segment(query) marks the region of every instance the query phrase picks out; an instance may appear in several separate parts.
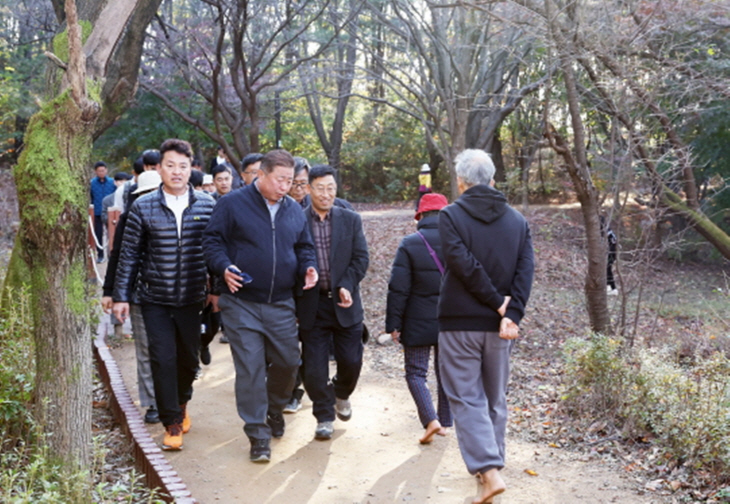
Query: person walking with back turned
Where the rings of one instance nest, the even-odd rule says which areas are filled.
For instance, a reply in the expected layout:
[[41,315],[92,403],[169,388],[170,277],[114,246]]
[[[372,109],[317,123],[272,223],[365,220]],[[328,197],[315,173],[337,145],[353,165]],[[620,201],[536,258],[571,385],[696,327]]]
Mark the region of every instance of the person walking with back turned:
[[505,464],[505,434],[507,418],[506,392],[509,375],[509,359],[513,341],[519,334],[519,326],[530,294],[534,270],[533,253],[529,227],[523,216],[507,204],[505,196],[494,188],[494,166],[489,155],[481,150],[470,149],[463,152],[456,158],[456,173],[460,197],[452,204],[442,209],[439,218],[439,231],[445,262],[445,275],[441,286],[439,302],[439,352],[442,383],[453,413],[460,450],[469,472],[478,476],[481,486],[479,494],[473,502],[479,504],[491,502],[494,496],[505,491],[506,486],[499,473]]

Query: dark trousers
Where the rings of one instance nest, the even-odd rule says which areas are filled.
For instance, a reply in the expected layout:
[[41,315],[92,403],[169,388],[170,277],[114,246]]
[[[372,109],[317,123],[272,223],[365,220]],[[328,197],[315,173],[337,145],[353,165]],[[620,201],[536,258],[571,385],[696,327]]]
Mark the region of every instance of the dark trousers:
[[[360,375],[363,354],[362,335],[362,322],[346,328],[341,326],[337,320],[333,300],[325,295],[320,295],[315,322],[312,328],[307,330],[300,328],[305,389],[313,404],[313,413],[318,422],[333,421],[335,417],[334,407],[336,398],[348,399],[354,390]],[[334,342],[334,353],[337,369],[335,377],[329,381],[329,355],[330,341]]]
[[[94,231],[98,244],[103,244],[104,228],[104,223],[101,215],[94,215]],[[103,259],[104,255],[104,249],[100,247],[97,247],[97,254],[99,259]]]
[[203,308],[203,302],[181,307],[176,307],[153,304],[142,304],[142,312],[147,333],[152,374],[156,401],[161,421],[166,426],[182,422],[182,413],[180,405],[187,403],[192,398],[192,386],[198,366],[198,356],[200,341],[201,313]]
[[612,289],[616,289],[616,285],[614,276],[612,266],[616,259],[615,257],[616,253],[609,253],[607,261],[607,282],[608,286]]
[[[441,384],[438,356],[438,345],[425,346],[403,346],[407,385],[416,405],[420,421],[425,429],[432,420],[438,420],[442,427],[451,427],[453,422],[447,398]],[[427,379],[430,351],[432,347],[434,351],[434,370],[436,375],[438,404],[438,413],[435,409],[428,386]]]

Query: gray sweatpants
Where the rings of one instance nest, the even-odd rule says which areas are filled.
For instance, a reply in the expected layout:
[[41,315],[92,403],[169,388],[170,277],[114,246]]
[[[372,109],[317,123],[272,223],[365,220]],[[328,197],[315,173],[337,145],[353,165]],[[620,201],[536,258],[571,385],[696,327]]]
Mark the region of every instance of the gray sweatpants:
[[222,320],[229,342],[236,373],[235,392],[238,414],[244,422],[244,431],[249,438],[266,439],[271,438],[271,428],[266,424],[267,413],[280,413],[290,400],[300,359],[300,353],[294,303],[293,299],[271,304],[250,302],[224,293],[219,299]]
[[493,468],[502,469],[505,464],[505,436],[507,417],[506,392],[509,375],[509,361],[511,341],[499,338],[498,332],[448,331],[439,333],[439,361],[442,385],[450,404],[461,454],[471,474],[482,473]]
[[151,368],[148,339],[140,304],[130,304],[130,316],[135,346],[137,365],[137,377],[140,406],[144,408],[152,407],[156,407],[156,403]]

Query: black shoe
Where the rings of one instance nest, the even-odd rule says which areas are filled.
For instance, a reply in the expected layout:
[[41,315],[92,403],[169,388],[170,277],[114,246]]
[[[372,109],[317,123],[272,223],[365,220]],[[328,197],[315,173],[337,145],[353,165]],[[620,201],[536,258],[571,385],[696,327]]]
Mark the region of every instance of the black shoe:
[[209,365],[211,362],[211,355],[210,350],[208,346],[201,346],[200,353],[200,359],[201,363],[205,365]]
[[282,413],[277,413],[267,414],[267,423],[270,427],[272,432],[272,437],[276,438],[280,438],[284,435],[285,429],[285,421]]
[[271,456],[271,451],[269,441],[269,439],[265,439],[249,438],[251,444],[250,451],[250,461],[257,463],[269,463]]
[[147,423],[152,424],[159,423],[160,421],[159,412],[153,407],[149,407],[144,416],[144,422]]

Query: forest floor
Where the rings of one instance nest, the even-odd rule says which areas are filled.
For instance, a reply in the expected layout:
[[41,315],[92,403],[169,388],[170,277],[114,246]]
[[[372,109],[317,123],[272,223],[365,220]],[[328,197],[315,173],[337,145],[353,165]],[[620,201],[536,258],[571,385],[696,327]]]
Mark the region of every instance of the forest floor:
[[[248,462],[248,443],[236,412],[233,391],[234,372],[228,345],[212,342],[213,364],[204,367],[189,408],[194,422],[182,452],[165,454],[200,503],[227,502],[256,503],[278,502],[307,503],[469,502],[476,489],[475,479],[465,471],[454,432],[424,447],[417,442],[422,430],[404,380],[401,347],[374,341],[383,330],[387,283],[394,253],[402,237],[416,229],[411,206],[359,205],[371,254],[370,270],[361,287],[366,310],[366,322],[373,337],[366,346],[362,376],[353,397],[353,419],[347,422],[336,421],[334,438],[327,443],[313,440],[315,421],[306,395],[303,409],[287,418],[286,436],[273,442],[272,463],[262,466]],[[628,446],[606,425],[588,426],[565,415],[560,406],[563,343],[569,337],[584,337],[588,332],[582,287],[585,258],[579,209],[566,205],[559,207],[538,206],[528,211],[536,254],[536,274],[533,293],[513,357],[513,366],[509,397],[510,420],[507,441],[507,466],[503,473],[509,489],[496,503],[662,503],[704,501],[708,498],[689,473],[679,468],[668,469],[657,464],[658,451],[649,444]],[[727,289],[728,269],[718,265],[654,261],[648,264],[632,262],[624,266],[627,333],[643,344],[690,340],[694,342],[729,332],[721,325],[730,318],[726,298],[716,300],[718,289]],[[132,395],[136,397],[134,345],[127,339],[113,349]],[[609,297],[613,319],[620,318],[623,296]],[[158,425],[149,427],[154,440],[162,441],[163,428]],[[634,317],[635,305],[641,304],[640,317]],[[638,285],[645,285],[640,300]],[[702,316],[713,309],[712,317]]]

